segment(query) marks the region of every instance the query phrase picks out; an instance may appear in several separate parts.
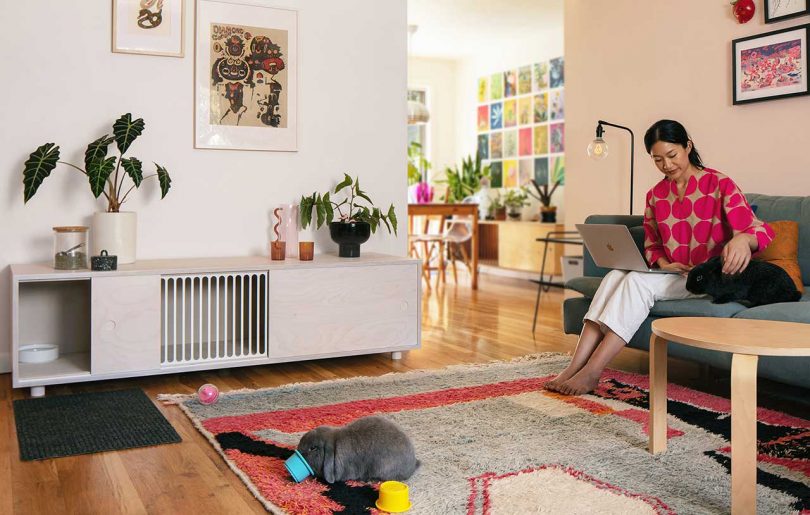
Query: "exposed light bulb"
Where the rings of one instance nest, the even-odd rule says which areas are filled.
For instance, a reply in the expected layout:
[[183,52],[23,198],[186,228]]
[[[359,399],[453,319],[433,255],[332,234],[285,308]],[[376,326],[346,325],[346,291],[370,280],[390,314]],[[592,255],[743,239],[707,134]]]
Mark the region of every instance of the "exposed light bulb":
[[608,145],[601,137],[597,137],[588,145],[587,150],[587,155],[591,158],[597,160],[601,160],[607,157],[608,153]]

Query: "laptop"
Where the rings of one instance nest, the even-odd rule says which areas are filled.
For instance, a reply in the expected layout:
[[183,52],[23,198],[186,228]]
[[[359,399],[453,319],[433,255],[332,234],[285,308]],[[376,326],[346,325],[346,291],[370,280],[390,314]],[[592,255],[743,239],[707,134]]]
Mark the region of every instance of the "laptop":
[[680,273],[676,271],[669,271],[649,267],[634,241],[626,225],[618,224],[576,224],[576,228],[582,237],[584,243],[597,266],[605,268],[654,273]]

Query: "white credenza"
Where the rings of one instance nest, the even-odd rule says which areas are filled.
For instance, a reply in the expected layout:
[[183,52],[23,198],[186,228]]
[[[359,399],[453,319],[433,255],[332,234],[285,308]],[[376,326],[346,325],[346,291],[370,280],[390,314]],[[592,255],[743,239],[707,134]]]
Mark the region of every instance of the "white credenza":
[[[421,347],[420,272],[419,260],[368,253],[357,259],[317,254],[314,261],[274,261],[261,257],[148,260],[120,266],[116,272],[59,271],[46,264],[12,265],[12,376],[14,388],[31,387],[33,395],[42,395],[47,385],[352,355],[389,352],[397,359],[402,351]],[[57,344],[60,358],[46,363],[20,363],[19,347],[32,344]]]

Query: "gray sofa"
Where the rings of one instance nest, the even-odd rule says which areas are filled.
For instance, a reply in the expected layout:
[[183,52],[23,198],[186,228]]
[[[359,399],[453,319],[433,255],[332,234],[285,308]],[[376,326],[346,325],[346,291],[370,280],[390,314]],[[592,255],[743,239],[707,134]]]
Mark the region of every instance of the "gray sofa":
[[[708,299],[693,299],[656,302],[649,316],[629,343],[630,347],[648,350],[651,331],[651,323],[658,318],[678,316],[701,316],[775,320],[806,323],[810,323],[810,197],[769,196],[757,194],[746,194],[749,203],[756,207],[756,216],[765,221],[791,220],[799,222],[799,260],[805,292],[800,302],[774,304],[749,308],[738,303],[714,304]],[[566,283],[566,287],[582,293],[584,297],[570,298],[564,302],[564,331],[568,334],[580,334],[582,327],[582,320],[603,277],[610,270],[597,267],[585,248],[584,265],[584,277],[574,278]],[[780,382],[810,389],[810,357],[761,357],[759,361],[759,376]],[[707,350],[671,343],[668,350],[670,356],[696,361],[720,368],[730,369],[731,354]],[[587,218],[586,223],[607,223],[628,225],[639,248],[643,247],[642,216],[612,215],[595,215]]]

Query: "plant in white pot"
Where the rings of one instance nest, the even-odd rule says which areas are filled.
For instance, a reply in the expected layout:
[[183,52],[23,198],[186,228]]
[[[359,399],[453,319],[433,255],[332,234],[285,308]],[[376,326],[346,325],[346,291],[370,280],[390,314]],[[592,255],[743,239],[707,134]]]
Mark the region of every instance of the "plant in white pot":
[[[88,179],[92,193],[97,199],[103,194],[107,202],[107,212],[94,214],[91,237],[93,255],[98,255],[103,248],[111,255],[117,255],[119,264],[135,262],[137,225],[136,213],[120,211],[121,207],[127,200],[133,189],[139,188],[144,181],[154,177],[158,180],[163,199],[170,189],[171,179],[165,167],[155,163],[156,173],[144,177],[142,161],[135,157],[123,157],[132,143],[144,131],[145,123],[141,118],[133,120],[131,114],[127,113],[121,116],[113,125],[113,135],[106,134],[89,144],[85,152],[84,168],[60,160],[60,147],[53,143],[44,144],[31,153],[23,169],[24,199],[26,203],[34,196],[42,182],[60,164],[67,165],[84,174]],[[107,157],[108,148],[114,141],[120,155]],[[127,176],[132,184],[125,184]]]
[[[300,213],[301,227],[305,229],[311,223],[319,229],[325,222],[329,224],[331,239],[339,244],[339,257],[360,257],[360,245],[368,240],[371,233],[375,233],[377,228],[384,224],[388,231],[397,234],[397,220],[392,203],[384,215],[374,204],[365,192],[360,189],[358,178],[352,179],[348,174],[344,174],[344,180],[335,187],[333,194],[337,194],[348,188],[345,198],[339,203],[332,200],[329,192],[322,194],[315,192],[310,196],[302,196],[300,203]],[[316,221],[312,219],[313,208],[316,214]],[[336,210],[339,220],[334,221]],[[365,201],[366,205],[362,205],[359,201]]]

